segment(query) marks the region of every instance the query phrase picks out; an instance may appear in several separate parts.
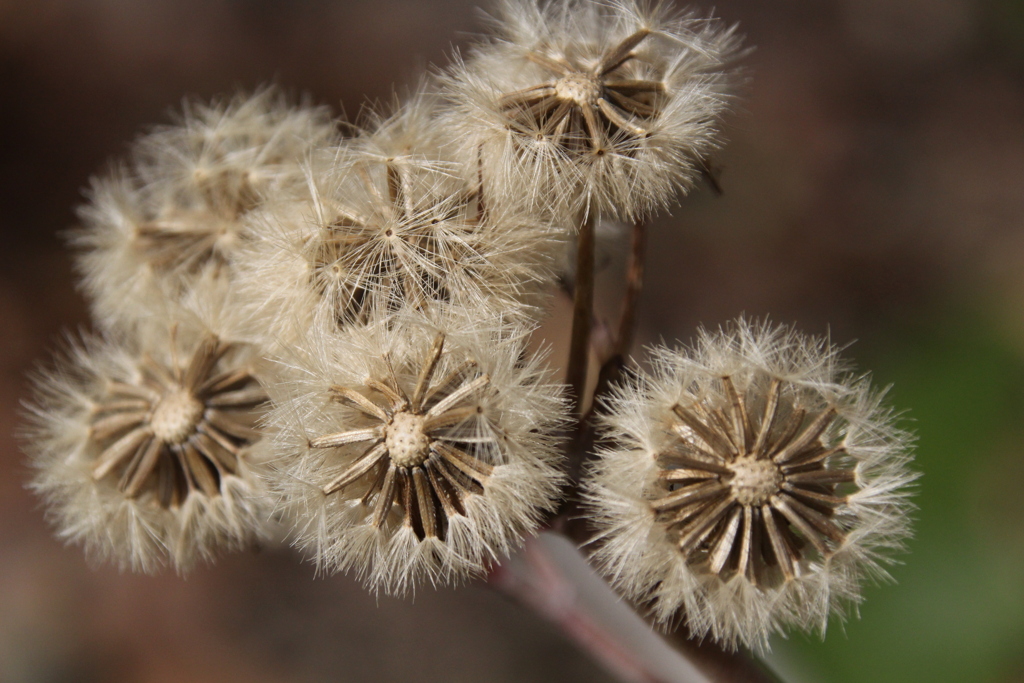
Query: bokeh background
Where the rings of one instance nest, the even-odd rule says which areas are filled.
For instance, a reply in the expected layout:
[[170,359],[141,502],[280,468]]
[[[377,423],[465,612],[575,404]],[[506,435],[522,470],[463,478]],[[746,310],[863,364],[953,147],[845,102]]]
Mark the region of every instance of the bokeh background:
[[[640,341],[689,339],[698,325],[716,326],[742,313],[792,323],[850,346],[847,353],[884,385],[918,435],[919,519],[910,552],[892,572],[898,584],[868,589],[860,620],[831,624],[826,642],[796,634],[775,643],[774,663],[794,682],[839,681],[1024,681],[1024,55],[1024,3],[1011,0],[718,0],[716,14],[739,25],[754,50],[744,61],[747,83],[726,127],[730,143],[715,160],[725,192],[720,198],[702,187],[652,226],[647,287],[641,309]],[[348,578],[314,579],[312,567],[283,549],[234,556],[188,577],[139,577],[87,566],[78,550],[55,542],[38,503],[24,488],[28,471],[15,439],[28,369],[47,356],[63,332],[90,324],[60,233],[72,225],[88,178],[188,95],[204,98],[273,81],[354,116],[366,99],[385,99],[430,64],[443,64],[453,46],[465,45],[481,25],[473,0],[0,0],[0,681],[7,683],[91,682],[518,681],[611,681],[611,677],[546,623],[481,586],[420,593],[414,602],[368,597]],[[603,278],[615,277],[619,249],[605,246]]]

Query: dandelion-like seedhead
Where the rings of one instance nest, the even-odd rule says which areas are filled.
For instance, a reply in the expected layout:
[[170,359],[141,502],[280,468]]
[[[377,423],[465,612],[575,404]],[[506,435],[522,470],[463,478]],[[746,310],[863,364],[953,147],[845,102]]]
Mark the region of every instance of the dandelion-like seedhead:
[[695,636],[709,633],[724,643],[766,648],[768,635],[787,626],[824,631],[829,614],[858,601],[863,578],[885,578],[886,551],[899,550],[908,534],[908,486],[917,476],[908,470],[910,436],[893,426],[893,415],[865,379],[849,375],[831,345],[784,328],[742,321],[716,333],[703,332],[692,350],[654,349],[652,375],[641,375],[618,388],[605,407],[603,421],[610,444],[602,449],[587,485],[588,504],[600,529],[595,559],[630,598],[648,604],[657,620],[665,624],[682,618]]
[[467,61],[454,64],[444,78],[454,108],[447,118],[468,168],[478,168],[485,192],[504,202],[522,202],[559,209],[604,211],[630,219],[667,204],[678,190],[688,191],[707,157],[718,145],[718,120],[728,103],[726,63],[738,52],[738,37],[710,20],[670,14],[667,4],[649,5],[628,0],[607,3],[590,0],[539,3],[534,0],[507,0],[500,4],[496,20],[497,38],[478,46]]
[[295,524],[297,544],[311,552],[322,570],[355,572],[371,589],[401,594],[423,583],[451,583],[482,572],[487,562],[504,556],[536,528],[542,513],[555,505],[561,480],[555,434],[567,416],[559,385],[552,384],[538,357],[523,360],[523,328],[451,315],[430,321],[417,314],[401,313],[400,320],[307,340],[306,354],[281,361],[281,375],[270,389],[274,407],[266,422],[273,435],[267,476]]
[[174,299],[207,270],[226,279],[238,248],[245,217],[262,203],[265,196],[303,181],[300,163],[310,151],[335,139],[335,128],[325,110],[305,106],[291,107],[277,91],[269,87],[252,95],[210,105],[187,103],[176,125],[161,128],[137,140],[129,163],[119,165],[106,176],[94,179],[89,204],[79,210],[84,225],[71,240],[81,251],[78,264],[97,316],[108,325],[135,324],[145,311]]
[[185,572],[199,559],[209,560],[221,549],[238,549],[260,537],[269,512],[263,487],[251,470],[250,447],[260,438],[255,426],[267,397],[253,375],[254,354],[250,347],[225,341],[207,331],[176,326],[171,329],[146,329],[131,337],[107,338],[88,336],[73,344],[53,368],[37,376],[35,400],[29,406],[31,424],[26,445],[36,472],[32,486],[49,501],[51,515],[63,539],[83,543],[89,556],[148,573],[167,563]]
[[509,210],[487,210],[447,163],[415,155],[390,157],[380,154],[381,143],[357,140],[351,145],[326,153],[307,169],[307,185],[295,197],[275,203],[253,219],[250,244],[239,261],[238,289],[251,306],[253,320],[270,321],[268,331],[279,339],[290,339],[289,327],[303,329],[315,322],[337,325],[361,324],[404,307],[427,309],[438,303],[497,313],[517,310],[534,301],[549,275],[552,252],[559,246],[553,229],[535,215]]

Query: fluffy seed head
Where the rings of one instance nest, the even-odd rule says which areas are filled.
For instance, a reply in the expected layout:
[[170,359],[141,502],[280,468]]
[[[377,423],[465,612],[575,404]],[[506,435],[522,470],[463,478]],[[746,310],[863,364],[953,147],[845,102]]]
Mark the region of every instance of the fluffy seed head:
[[218,549],[242,547],[261,535],[267,509],[262,487],[249,468],[250,448],[260,437],[254,426],[267,397],[252,373],[253,352],[241,345],[228,343],[207,332],[176,327],[170,331],[148,329],[141,336],[118,339],[86,338],[57,363],[56,369],[39,375],[26,448],[37,471],[33,485],[47,500],[61,537],[84,544],[88,555],[140,571],[152,571],[167,562],[184,572],[198,559],[211,559]]
[[561,476],[556,466],[558,454],[554,434],[566,416],[558,386],[549,383],[537,359],[521,361],[523,329],[454,315],[431,321],[418,314],[402,313],[395,319],[367,327],[356,327],[313,340],[309,353],[282,360],[279,380],[270,388],[275,407],[267,419],[275,437],[264,446],[270,466],[267,475],[294,520],[298,544],[313,553],[321,569],[355,571],[372,589],[401,594],[424,582],[448,583],[482,572],[487,561],[501,557],[535,529],[541,513],[554,505]]
[[740,321],[719,333],[703,332],[693,350],[654,349],[654,375],[642,375],[617,389],[602,418],[613,444],[603,450],[587,484],[589,504],[602,531],[595,558],[629,597],[648,604],[659,622],[683,619],[695,635],[710,634],[726,644],[766,647],[769,634],[788,625],[824,630],[829,614],[858,599],[863,577],[884,577],[884,551],[899,548],[908,534],[908,485],[916,476],[906,469],[910,437],[893,426],[893,416],[865,380],[846,375],[833,347],[790,330]]
[[451,68],[444,78],[454,107],[447,120],[469,168],[478,168],[485,194],[501,202],[523,201],[567,210],[599,210],[629,219],[670,202],[677,190],[688,190],[718,140],[718,119],[727,104],[727,63],[736,54],[738,39],[709,20],[672,16],[663,4],[652,7],[628,0],[607,3],[588,0],[538,4],[535,0],[507,0],[499,5],[495,39],[477,46],[470,59]]
[[79,211],[84,225],[73,237],[73,244],[83,250],[78,259],[85,286],[100,320],[107,324],[134,324],[145,312],[166,299],[177,300],[183,290],[208,271],[228,279],[246,215],[262,204],[265,194],[279,191],[303,180],[299,164],[312,148],[334,140],[334,128],[325,110],[289,106],[278,92],[267,88],[252,96],[209,105],[187,103],[178,124],[158,129],[136,141],[130,161],[92,183],[91,202]]
[[316,321],[334,327],[363,323],[407,306],[426,309],[441,303],[497,311],[517,310],[534,300],[546,280],[556,242],[552,228],[530,214],[486,208],[446,162],[428,159],[413,149],[392,157],[384,153],[408,137],[395,132],[393,122],[385,122],[380,136],[369,134],[316,159],[307,170],[307,183],[301,192],[274,204],[254,219],[250,244],[239,260],[238,283],[245,299],[253,303],[252,318],[268,322],[266,332],[282,341]]

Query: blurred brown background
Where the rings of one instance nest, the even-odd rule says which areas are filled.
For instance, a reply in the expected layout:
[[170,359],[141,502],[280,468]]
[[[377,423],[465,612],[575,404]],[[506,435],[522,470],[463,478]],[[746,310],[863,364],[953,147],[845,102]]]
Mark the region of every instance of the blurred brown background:
[[[755,50],[744,62],[749,82],[726,128],[730,142],[718,159],[724,196],[702,189],[652,227],[648,281],[641,313],[641,341],[688,339],[698,324],[718,325],[745,311],[856,344],[847,351],[882,384],[895,383],[891,396],[919,434],[920,520],[911,551],[893,571],[899,585],[868,590],[860,621],[833,623],[827,642],[797,635],[776,645],[776,662],[793,681],[1024,681],[1024,378],[1024,5],[1014,0],[721,0],[715,13],[737,23]],[[89,324],[59,233],[71,225],[87,179],[187,95],[205,97],[273,81],[354,115],[366,98],[385,98],[480,29],[472,0],[0,0],[0,404],[0,682],[9,683],[72,681],[603,681],[611,678],[549,626],[481,586],[421,593],[414,602],[369,597],[347,578],[314,579],[312,567],[283,550],[235,556],[186,579],[136,577],[86,565],[79,550],[54,541],[37,501],[23,489],[28,472],[14,438],[27,369],[46,357],[62,331]],[[618,263],[611,244],[604,276],[613,277]]]

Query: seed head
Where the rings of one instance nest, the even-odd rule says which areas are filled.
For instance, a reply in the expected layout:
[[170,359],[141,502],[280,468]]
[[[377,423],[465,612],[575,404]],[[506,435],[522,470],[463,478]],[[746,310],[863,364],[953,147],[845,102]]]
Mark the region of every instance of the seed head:
[[787,625],[824,630],[830,611],[840,611],[845,601],[859,602],[859,585],[864,576],[882,577],[883,551],[898,548],[908,533],[907,485],[916,477],[906,469],[909,437],[892,426],[892,415],[864,380],[845,375],[833,347],[784,328],[740,322],[716,334],[704,332],[693,350],[654,349],[654,373],[618,388],[602,419],[614,444],[604,449],[588,483],[589,503],[602,529],[597,559],[629,597],[647,603],[661,623],[683,618],[695,636],[710,633],[723,643],[765,647],[770,633]]
[[[209,333],[176,327],[170,331],[147,330],[142,336],[119,339],[86,338],[73,346],[53,371],[39,375],[36,402],[30,406],[32,424],[27,447],[37,474],[32,486],[46,497],[62,537],[85,544],[87,554],[141,571],[151,571],[168,561],[179,571],[186,571],[198,558],[210,559],[218,548],[240,548],[260,535],[265,516],[262,488],[249,469],[249,449],[260,437],[254,425],[267,398],[252,374],[253,353],[240,345],[227,343]],[[149,343],[159,337],[162,344]]]
[[[253,306],[253,317],[265,321],[275,337],[287,340],[295,329],[307,329],[314,321],[336,327],[367,322],[407,306],[424,309],[443,304],[511,312],[535,301],[543,283],[550,279],[549,269],[556,243],[553,229],[533,216],[508,210],[488,210],[448,163],[408,149],[404,155],[390,156],[384,153],[409,137],[396,132],[397,122],[385,120],[380,135],[368,134],[316,158],[307,169],[307,183],[301,192],[271,206],[253,220],[250,244],[239,261],[238,288]],[[422,124],[403,119],[405,125],[422,128]],[[413,118],[406,111],[395,116]]]
[[106,324],[134,324],[146,311],[168,299],[175,300],[207,270],[226,280],[242,238],[242,227],[247,215],[263,203],[264,196],[303,180],[299,163],[312,148],[334,140],[335,130],[325,110],[289,106],[277,91],[265,88],[252,96],[209,105],[187,103],[177,125],[160,128],[136,141],[130,161],[117,167],[110,175],[94,179],[90,203],[79,211],[85,226],[74,235],[73,244],[83,250],[78,259],[86,290],[93,301],[96,314]]
[[541,512],[554,504],[560,478],[554,432],[566,415],[559,388],[547,382],[537,360],[520,362],[523,330],[464,318],[431,321],[406,312],[388,323],[353,329],[315,341],[318,356],[290,359],[272,390],[275,407],[267,422],[276,433],[267,458],[276,468],[267,474],[296,523],[298,544],[313,552],[324,570],[353,570],[374,589],[399,594],[425,581],[444,584],[483,571],[484,563],[505,554],[535,528]]
[[629,219],[669,202],[677,190],[687,191],[702,167],[704,158],[717,147],[719,116],[726,107],[727,65],[739,43],[731,31],[691,16],[673,17],[661,5],[649,10],[630,0],[608,3],[589,0],[539,4],[532,0],[507,0],[501,3],[496,22],[497,38],[478,46],[469,60],[453,66],[444,77],[453,106],[449,120],[468,166],[479,166],[485,193],[500,201],[521,201],[523,194],[531,203],[566,208],[608,212]]

